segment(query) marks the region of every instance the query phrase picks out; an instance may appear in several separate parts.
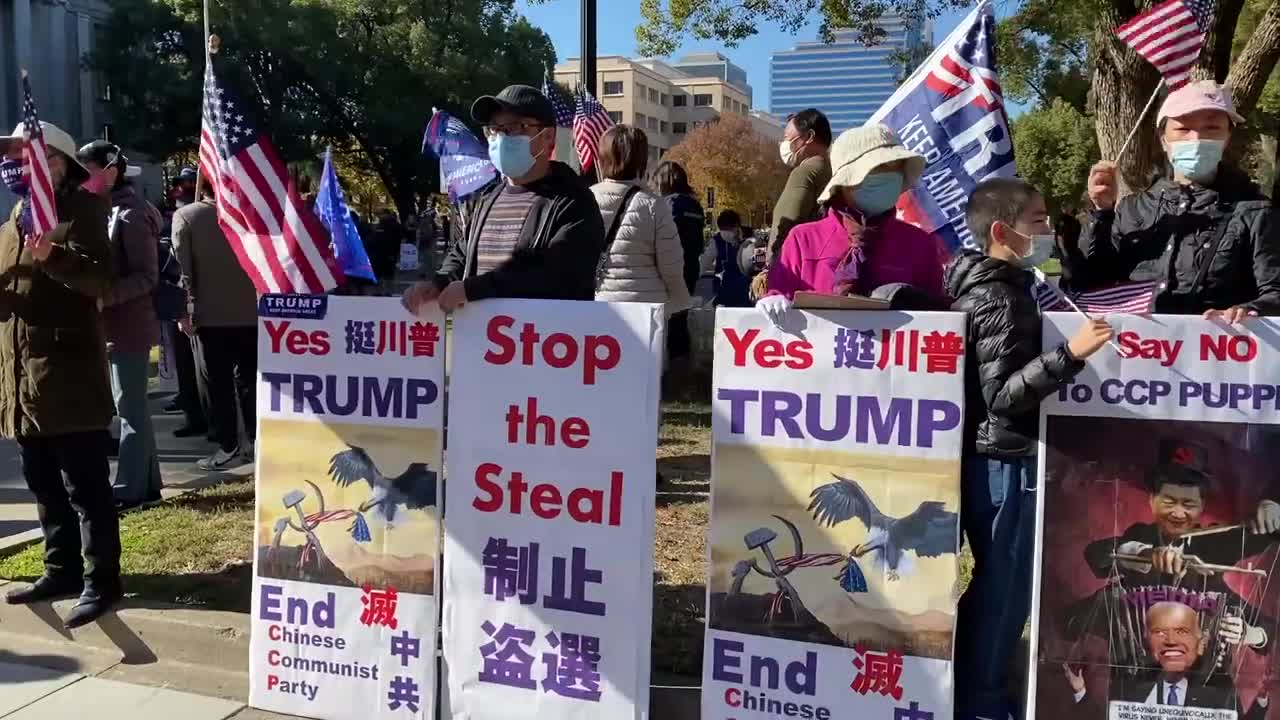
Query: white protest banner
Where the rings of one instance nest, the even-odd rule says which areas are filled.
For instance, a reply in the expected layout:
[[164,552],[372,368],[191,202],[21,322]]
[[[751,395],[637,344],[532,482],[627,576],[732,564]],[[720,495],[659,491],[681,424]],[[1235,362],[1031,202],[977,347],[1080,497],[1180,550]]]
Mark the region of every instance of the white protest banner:
[[451,717],[466,720],[645,718],[648,714],[657,431],[663,310],[660,305],[518,300],[498,300],[467,305],[454,315],[446,508],[443,640]]
[[713,387],[713,442],[708,621],[704,653],[702,712],[703,720],[879,718],[926,720],[952,718],[952,650],[955,615],[964,385],[964,315],[870,311],[790,311],[778,330],[757,310],[720,310],[717,317]]
[[[1280,525],[1280,371],[1280,323],[1256,318],[1236,327],[1195,317],[1112,315],[1116,347],[1103,347],[1075,379],[1042,404],[1038,537],[1029,692],[1027,716],[1047,720],[1234,720],[1263,720],[1280,692],[1274,645],[1280,637],[1280,583],[1275,583]],[[1052,314],[1044,319],[1044,346],[1054,347],[1076,332],[1083,320],[1076,314]]]
[[393,298],[268,295],[260,303],[256,552],[252,607],[250,705],[268,710],[324,720],[430,718],[435,716],[436,576],[440,529],[438,501],[443,439],[444,315],[414,318]]

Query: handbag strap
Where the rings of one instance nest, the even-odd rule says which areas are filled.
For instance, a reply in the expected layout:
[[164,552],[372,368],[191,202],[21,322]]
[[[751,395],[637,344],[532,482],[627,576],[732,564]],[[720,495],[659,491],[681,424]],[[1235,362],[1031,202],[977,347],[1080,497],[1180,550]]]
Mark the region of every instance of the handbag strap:
[[640,189],[638,185],[633,185],[625,193],[605,237],[605,245],[597,265],[595,280],[595,287],[599,288],[603,279],[611,250],[620,227],[622,219],[625,214],[634,195],[638,193]]

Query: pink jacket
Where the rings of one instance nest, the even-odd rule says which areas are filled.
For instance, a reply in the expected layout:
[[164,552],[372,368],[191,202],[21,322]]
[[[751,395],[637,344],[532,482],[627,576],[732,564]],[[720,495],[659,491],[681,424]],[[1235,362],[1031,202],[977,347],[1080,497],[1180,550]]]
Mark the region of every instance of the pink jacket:
[[[890,216],[866,230],[864,259],[860,266],[854,289],[855,294],[868,296],[881,285],[900,282],[909,284],[938,298],[944,298],[943,271],[946,257],[936,236]],[[787,236],[780,258],[769,271],[766,295],[783,295],[790,299],[799,291],[836,294],[836,268],[850,250],[849,234],[836,211],[830,209],[822,219],[794,227]]]

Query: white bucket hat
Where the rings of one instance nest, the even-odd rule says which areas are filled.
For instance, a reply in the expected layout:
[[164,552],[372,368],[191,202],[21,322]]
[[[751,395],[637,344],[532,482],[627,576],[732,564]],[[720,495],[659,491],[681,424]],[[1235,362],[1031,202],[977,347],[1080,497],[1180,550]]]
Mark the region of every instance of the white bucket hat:
[[830,156],[833,171],[832,178],[818,198],[819,203],[827,202],[838,188],[860,185],[866,177],[878,167],[905,159],[904,190],[913,187],[922,175],[926,164],[924,157],[905,148],[891,129],[881,124],[874,124],[851,129],[840,134],[831,147]]
[[[45,141],[47,146],[62,153],[67,158],[68,170],[73,177],[77,185],[89,179],[91,173],[80,162],[77,158],[77,145],[71,136],[66,132],[52,123],[41,121],[41,126]],[[24,124],[20,122],[9,136],[0,136],[0,152],[6,151],[13,142],[25,142]]]

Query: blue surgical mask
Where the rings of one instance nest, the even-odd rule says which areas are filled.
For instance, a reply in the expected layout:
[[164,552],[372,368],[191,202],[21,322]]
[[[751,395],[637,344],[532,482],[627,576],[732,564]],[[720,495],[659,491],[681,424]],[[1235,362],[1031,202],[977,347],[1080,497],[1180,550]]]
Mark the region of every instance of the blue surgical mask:
[[1169,142],[1168,155],[1175,172],[1194,181],[1203,182],[1213,179],[1224,154],[1225,142],[1220,140],[1199,139]]
[[1018,234],[1028,239],[1028,247],[1025,253],[1018,258],[1018,265],[1025,269],[1031,269],[1041,265],[1050,259],[1055,247],[1055,236],[1051,234],[1034,234],[1029,236]]
[[881,215],[894,207],[899,197],[903,193],[904,177],[900,172],[879,172],[868,174],[857,188],[853,191],[853,200],[857,208],[869,217]]
[[0,162],[0,179],[9,190],[20,197],[27,197],[28,187],[23,171],[22,162],[18,160],[6,159]]
[[536,160],[531,149],[532,136],[497,134],[490,138],[488,142],[488,150],[490,159],[501,174],[509,178],[520,178],[528,174],[533,167]]

